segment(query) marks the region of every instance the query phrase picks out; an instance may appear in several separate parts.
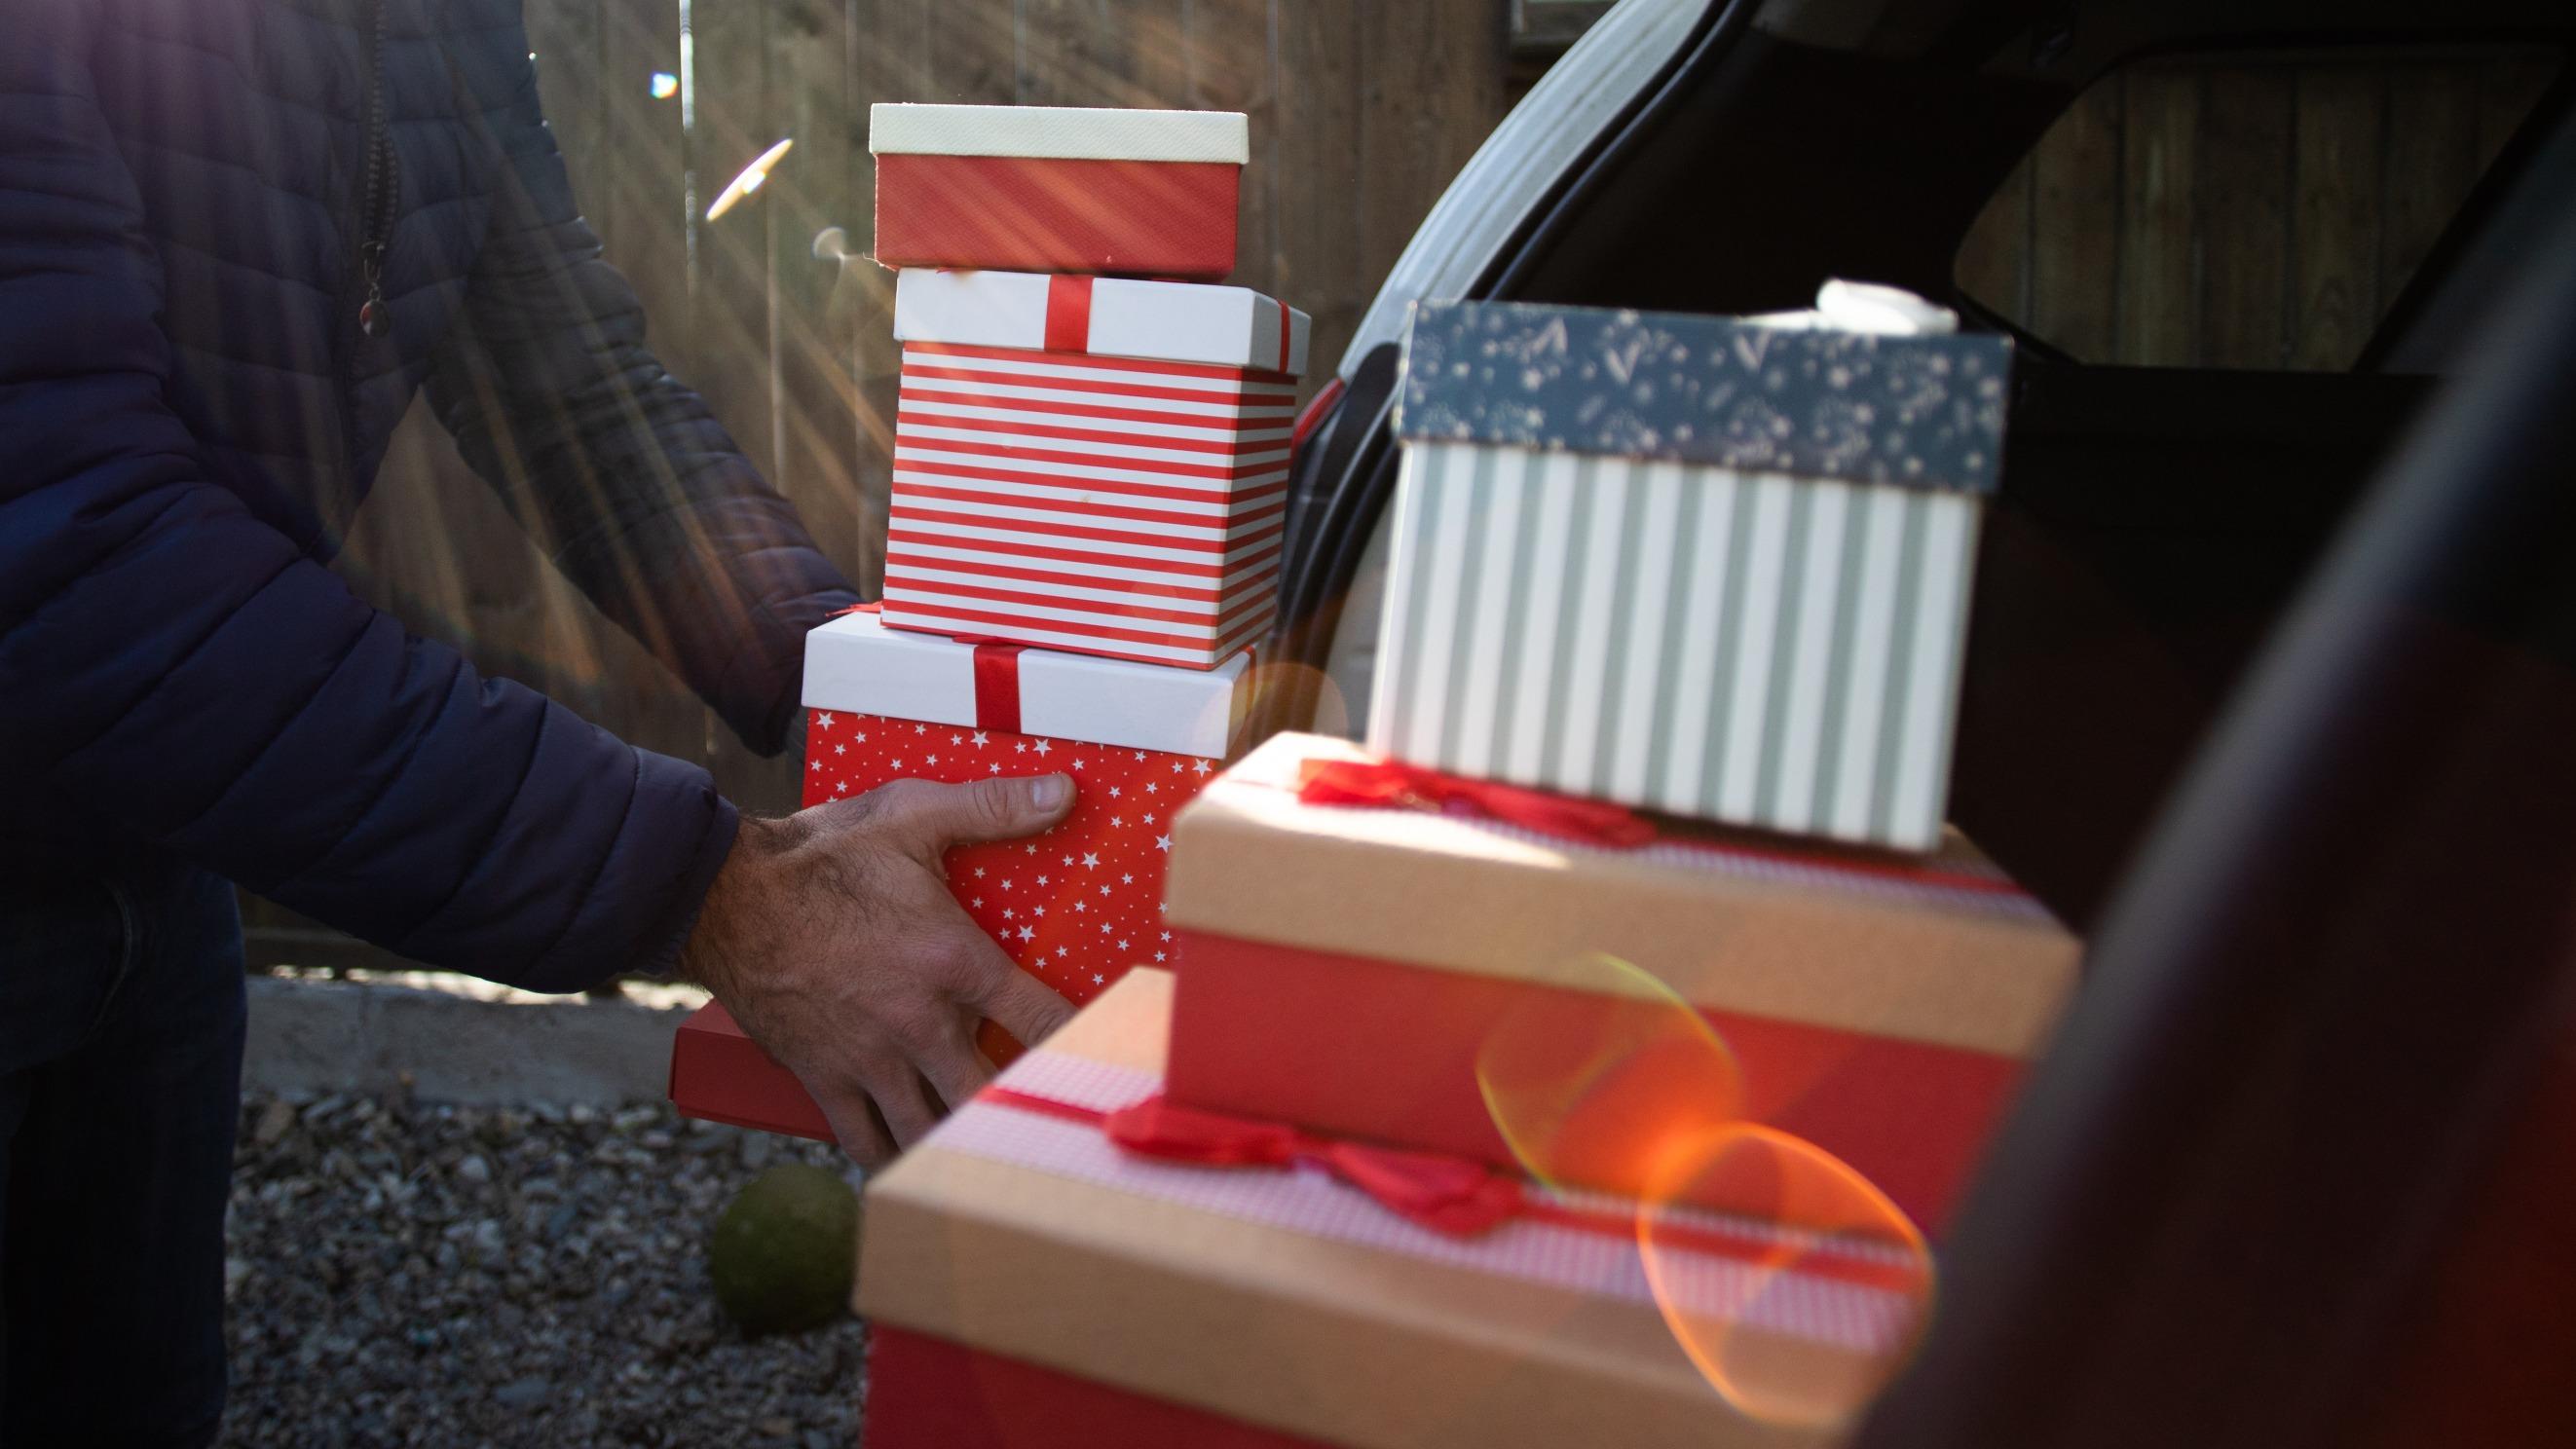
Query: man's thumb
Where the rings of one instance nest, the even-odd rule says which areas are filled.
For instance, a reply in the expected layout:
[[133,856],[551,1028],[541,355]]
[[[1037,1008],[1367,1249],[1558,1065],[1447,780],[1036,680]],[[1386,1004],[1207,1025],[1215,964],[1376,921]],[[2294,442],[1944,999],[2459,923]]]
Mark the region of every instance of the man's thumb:
[[1066,775],[1052,774],[1033,777],[994,777],[956,785],[940,785],[921,795],[917,818],[938,849],[957,844],[1010,839],[1038,833],[1063,820],[1075,798],[1074,782]]

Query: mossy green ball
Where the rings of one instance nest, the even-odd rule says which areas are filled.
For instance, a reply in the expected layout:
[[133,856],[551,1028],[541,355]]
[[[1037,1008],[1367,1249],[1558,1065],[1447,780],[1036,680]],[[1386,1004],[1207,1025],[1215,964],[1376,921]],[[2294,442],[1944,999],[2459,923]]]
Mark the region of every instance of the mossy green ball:
[[847,1311],[854,1283],[860,1211],[857,1193],[837,1174],[811,1165],[791,1164],[769,1168],[740,1190],[718,1220],[709,1251],[709,1267],[718,1304],[726,1315],[750,1335],[801,1331],[827,1323]]

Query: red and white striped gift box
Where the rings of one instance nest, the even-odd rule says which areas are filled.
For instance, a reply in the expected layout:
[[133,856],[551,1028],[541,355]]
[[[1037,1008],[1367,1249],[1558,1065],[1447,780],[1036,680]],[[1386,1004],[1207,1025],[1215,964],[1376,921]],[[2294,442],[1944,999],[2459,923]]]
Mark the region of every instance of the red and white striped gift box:
[[885,580],[884,621],[896,627],[990,638],[1162,664],[1213,668],[1256,638],[1271,620],[1285,509],[1296,376],[1305,366],[1306,316],[1245,288],[1009,273],[904,272],[898,284],[896,333],[905,346]]

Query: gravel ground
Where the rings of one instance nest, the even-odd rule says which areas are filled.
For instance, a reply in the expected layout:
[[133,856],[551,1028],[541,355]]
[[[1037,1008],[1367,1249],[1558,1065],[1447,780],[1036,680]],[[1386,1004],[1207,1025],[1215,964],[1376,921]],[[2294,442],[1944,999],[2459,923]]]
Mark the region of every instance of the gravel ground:
[[807,1334],[747,1341],[715,1309],[703,1253],[717,1215],[742,1183],[775,1160],[842,1166],[830,1148],[679,1119],[665,1106],[525,1110],[411,1105],[396,1099],[329,1097],[303,1105],[273,1098],[245,1102],[228,1233],[229,1324],[234,1385],[223,1445],[263,1449],[372,1449],[376,1446],[549,1446],[735,1446],[845,1449],[855,1441],[864,1333],[853,1318]]

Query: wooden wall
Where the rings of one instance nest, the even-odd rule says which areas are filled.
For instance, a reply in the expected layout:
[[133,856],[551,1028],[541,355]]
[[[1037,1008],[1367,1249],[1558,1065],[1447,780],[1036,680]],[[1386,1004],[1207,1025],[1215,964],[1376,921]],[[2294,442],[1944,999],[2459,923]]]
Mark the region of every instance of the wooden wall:
[[2266,63],[2142,65],[2096,85],[2063,116],[1981,216],[1961,255],[1957,275],[1964,292],[2088,362],[2334,370],[2349,366],[2473,185],[2554,74],[2556,63],[2495,54],[2439,62],[2373,63],[2294,57]]
[[[1239,282],[1275,293],[1314,315],[1317,370],[1329,373],[1381,279],[1435,199],[1506,109],[1506,0],[525,0],[544,102],[585,211],[646,302],[656,352],[706,400],[746,452],[797,505],[823,548],[870,592],[878,575],[896,356],[889,334],[890,275],[867,263],[816,258],[817,234],[836,226],[853,257],[869,250],[872,182],[864,130],[873,101],[933,101],[1238,109],[1250,115],[1253,156],[1244,179]],[[341,568],[363,595],[400,614],[416,632],[459,644],[485,668],[545,690],[641,746],[707,763],[732,798],[760,812],[794,807],[795,762],[754,759],[675,680],[561,582],[421,409],[414,408],[349,539]],[[346,945],[251,901],[255,957],[347,960]],[[758,192],[714,222],[708,203],[755,156],[784,136],[796,144]]]

